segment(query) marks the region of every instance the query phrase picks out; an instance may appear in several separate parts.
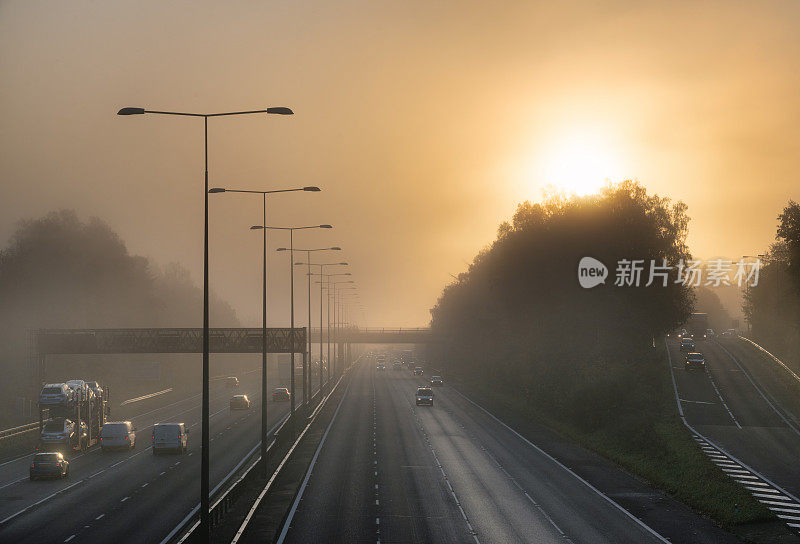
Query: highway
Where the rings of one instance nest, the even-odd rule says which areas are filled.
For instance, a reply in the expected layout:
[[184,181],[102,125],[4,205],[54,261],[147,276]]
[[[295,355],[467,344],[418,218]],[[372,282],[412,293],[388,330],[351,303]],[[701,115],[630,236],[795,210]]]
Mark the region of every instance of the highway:
[[800,472],[797,462],[800,445],[800,431],[758,382],[759,369],[768,364],[751,350],[745,349],[740,339],[718,339],[697,341],[695,351],[703,353],[706,363],[706,372],[687,372],[683,370],[684,354],[680,353],[677,339],[668,339],[668,344],[678,396],[687,421],[701,436],[701,446],[721,468],[751,491],[754,496],[795,529],[800,529]]
[[[113,419],[132,419],[137,427],[137,447],[129,452],[101,452],[97,447],[70,459],[70,479],[32,482],[27,479],[29,456],[0,465],[0,543],[122,542],[159,542],[199,504],[200,424],[200,394],[138,414],[135,403],[116,410]],[[260,371],[240,375],[238,392],[221,386],[211,389],[211,482],[212,490],[257,445],[260,425]],[[152,424],[161,421],[184,421],[190,430],[187,454],[153,456],[150,448]],[[246,393],[253,403],[250,411],[231,411],[227,405],[233,393]],[[288,411],[288,403],[269,402],[269,421],[272,426]]]
[[[663,538],[541,450],[531,444],[451,387],[435,388],[435,406],[415,406],[416,386],[429,383],[405,369],[377,372],[372,364],[361,363],[326,437],[280,540],[292,543],[320,542],[555,543],[573,542],[600,543],[627,543],[665,542]],[[251,542],[246,531],[239,542]]]

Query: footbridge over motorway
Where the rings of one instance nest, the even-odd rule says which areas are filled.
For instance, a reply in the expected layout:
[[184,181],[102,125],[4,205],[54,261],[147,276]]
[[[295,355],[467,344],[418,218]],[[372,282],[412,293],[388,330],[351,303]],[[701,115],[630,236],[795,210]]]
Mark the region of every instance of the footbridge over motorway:
[[[45,375],[47,355],[82,354],[182,353],[202,353],[202,328],[129,328],[124,329],[39,329],[30,331],[29,342],[30,363],[39,384]],[[352,344],[424,344],[429,342],[431,334],[429,328],[370,328],[345,327],[328,329],[312,329],[310,336],[312,342],[328,342],[330,333],[330,341],[342,347]],[[209,349],[211,353],[262,353],[262,328],[210,328]],[[294,328],[294,347],[292,348],[292,328],[267,328],[267,353],[304,353],[306,344],[306,328]]]

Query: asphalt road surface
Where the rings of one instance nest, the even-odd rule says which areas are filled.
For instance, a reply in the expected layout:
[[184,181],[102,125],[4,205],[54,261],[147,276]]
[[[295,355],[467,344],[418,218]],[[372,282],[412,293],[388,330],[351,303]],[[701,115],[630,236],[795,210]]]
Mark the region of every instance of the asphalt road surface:
[[542,543],[627,543],[665,542],[655,533],[581,479],[448,386],[435,389],[435,406],[415,406],[416,387],[429,384],[421,377],[414,377],[408,369],[379,371],[369,364],[360,364],[329,432],[296,508],[284,530],[285,543],[333,542]]
[[[706,361],[706,371],[684,371],[683,366],[684,357],[675,338],[668,341],[678,394],[687,422],[712,444],[703,444],[703,449],[728,473],[752,492],[754,496],[795,529],[800,529],[800,468],[797,461],[800,450],[800,432],[758,382],[759,368],[768,363],[751,351],[742,348],[740,339],[727,339],[698,341],[693,351],[702,352]],[[723,452],[716,451],[713,445],[718,446]]]
[[[0,543],[105,543],[109,542],[158,543],[199,504],[200,426],[200,394],[141,413],[132,405],[116,410],[114,419],[131,418],[138,428],[136,449],[125,452],[102,452],[96,447],[70,459],[70,479],[28,481],[29,456],[0,465]],[[210,484],[213,490],[257,444],[260,426],[260,372],[252,372],[241,376],[238,391],[219,387],[212,389],[210,406],[211,456]],[[161,421],[183,421],[190,430],[187,453],[153,456],[150,448],[152,424]],[[233,393],[248,394],[253,408],[248,411],[231,411],[227,405]],[[288,411],[288,403],[269,402],[269,421],[272,426]]]

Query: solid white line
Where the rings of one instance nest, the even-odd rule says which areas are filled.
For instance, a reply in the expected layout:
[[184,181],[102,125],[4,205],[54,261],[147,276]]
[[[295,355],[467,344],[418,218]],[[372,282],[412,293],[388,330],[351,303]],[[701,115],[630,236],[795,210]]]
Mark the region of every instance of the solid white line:
[[144,395],[134,398],[123,401],[120,405],[121,406],[147,399],[167,393],[173,391],[173,388],[169,388],[164,390]]
[[70,541],[75,538],[76,535],[75,534],[71,535],[71,536],[64,540],[65,543]]
[[101,514],[95,518],[95,520],[99,520],[105,516],[104,512],[103,514]]
[[712,386],[716,393],[722,404],[737,427],[740,431],[742,428],[738,421],[733,414],[733,413],[726,403],[719,390],[713,378],[709,369],[706,369],[707,374]]
[[[332,426],[335,421],[343,402],[347,396],[349,391],[350,381],[347,386],[332,418],[324,433],[308,468],[304,479],[282,529],[277,544],[282,544],[285,539],[292,521],[309,479],[328,434]],[[236,536],[231,542],[231,544],[236,544],[246,525],[249,519],[246,519]]]
[[506,424],[487,410],[470,399],[465,395],[456,389],[452,388],[456,393],[481,410],[494,420],[510,431],[527,444],[543,455],[585,485],[594,492],[627,516],[633,521],[663,543],[669,544],[669,541],[612,499],[569,468]]
[[128,496],[126,496],[120,500],[120,502],[124,502],[128,500],[130,497]]

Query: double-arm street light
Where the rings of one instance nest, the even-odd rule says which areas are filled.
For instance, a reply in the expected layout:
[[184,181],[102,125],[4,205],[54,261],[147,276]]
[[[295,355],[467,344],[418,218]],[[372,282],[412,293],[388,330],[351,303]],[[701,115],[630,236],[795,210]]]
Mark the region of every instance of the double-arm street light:
[[[309,370],[312,360],[312,345],[311,332],[312,326],[311,303],[311,278],[310,274],[312,265],[311,260],[311,253],[319,251],[341,251],[341,247],[335,246],[329,248],[295,249],[294,251],[306,252],[307,262],[295,262],[294,265],[307,265],[308,287],[308,314],[307,357],[303,367],[303,379],[304,405],[308,405],[309,400],[311,396],[311,374]],[[320,363],[319,368],[320,376],[322,376],[322,353],[320,348]],[[278,251],[287,251],[289,248],[278,248]],[[320,378],[320,393],[322,390],[322,381]],[[347,263],[334,263],[341,265],[347,265]]]
[[[267,355],[268,351],[267,340],[267,229],[262,229],[263,235],[263,251],[262,258],[263,262],[262,281],[262,364],[261,403],[261,469],[266,476],[267,464],[268,428],[269,430],[267,408],[268,402],[267,367]],[[320,192],[319,188],[315,186],[308,187],[262,191],[221,188],[211,188],[208,193],[240,193],[262,195],[262,224],[266,226],[266,210],[267,196],[271,194],[302,191],[311,192]]]
[[203,277],[203,362],[202,373],[201,480],[200,535],[201,542],[208,542],[210,538],[209,493],[210,438],[209,433],[209,290],[208,267],[208,161],[208,119],[212,117],[258,114],[292,115],[293,111],[287,107],[271,107],[264,109],[207,114],[150,110],[140,107],[126,107],[119,110],[117,114],[123,116],[150,114],[178,116],[201,117],[204,121],[204,163],[205,167],[204,210],[204,254]]
[[290,237],[290,245],[289,249],[290,255],[290,313],[291,317],[290,328],[290,348],[291,352],[290,385],[290,417],[294,417],[295,407],[295,360],[294,362],[295,348],[294,319],[294,276],[293,271],[294,263],[293,232],[296,230],[303,230],[321,228],[329,229],[334,227],[328,224],[315,225],[295,227],[286,227],[270,226],[264,225],[256,225],[249,227],[254,230],[264,229],[289,231]]

